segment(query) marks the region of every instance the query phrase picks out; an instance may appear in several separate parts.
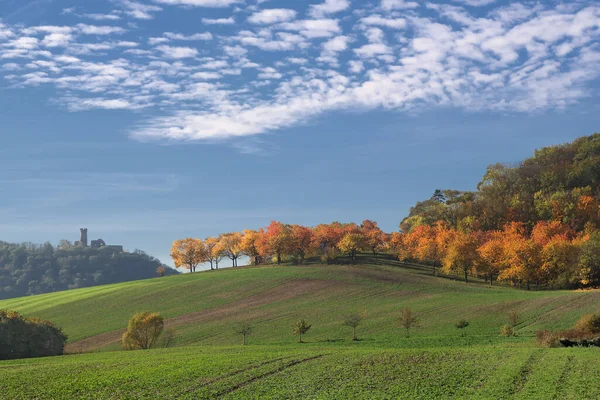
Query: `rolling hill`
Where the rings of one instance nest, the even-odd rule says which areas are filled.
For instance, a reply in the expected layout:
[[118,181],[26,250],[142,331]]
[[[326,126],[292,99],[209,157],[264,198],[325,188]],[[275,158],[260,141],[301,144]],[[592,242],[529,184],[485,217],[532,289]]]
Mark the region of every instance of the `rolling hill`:
[[[597,398],[600,393],[592,380],[600,378],[596,349],[543,349],[536,346],[534,336],[538,329],[569,329],[580,316],[600,309],[600,291],[524,291],[477,282],[467,284],[446,278],[429,276],[425,271],[402,268],[392,260],[378,265],[366,258],[361,265],[323,265],[247,267],[174,276],[0,301],[0,309],[12,309],[56,322],[69,336],[68,352],[95,352],[47,359],[0,362],[0,370],[4,376],[0,391],[12,398],[47,398],[78,397],[93,390],[94,398],[336,398],[352,392],[356,398],[430,398],[437,395],[486,398],[536,398],[535,393],[566,398]],[[175,348],[136,352],[118,352],[120,337],[130,315],[143,310],[160,312],[177,332]],[[396,320],[402,307],[409,306],[420,316],[420,325],[406,339]],[[358,331],[360,342],[352,342],[350,329],[341,325],[344,315],[359,312],[366,316]],[[497,335],[511,310],[519,312],[518,337],[507,338]],[[302,317],[313,325],[303,345],[295,343],[290,324]],[[233,328],[237,323],[249,321],[256,327],[249,346],[243,347]],[[462,317],[470,322],[463,337],[454,326]]]

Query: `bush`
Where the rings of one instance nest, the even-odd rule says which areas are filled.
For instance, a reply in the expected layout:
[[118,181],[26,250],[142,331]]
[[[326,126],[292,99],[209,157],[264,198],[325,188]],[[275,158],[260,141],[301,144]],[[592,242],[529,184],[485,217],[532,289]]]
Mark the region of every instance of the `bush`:
[[588,334],[592,335],[596,334],[600,334],[600,314],[588,314],[579,319],[575,326],[575,329],[583,334]]
[[64,349],[67,337],[62,331],[51,322],[38,319],[29,319],[24,317],[17,312],[0,310],[0,360],[39,357],[62,355],[64,353]]
[[455,325],[456,328],[460,331],[461,331],[461,336],[465,335],[464,334],[464,329],[469,326],[469,322],[467,320],[463,319],[460,319]]
[[502,327],[499,334],[506,337],[515,336],[515,332],[512,326],[507,324]]
[[556,333],[546,330],[541,331],[536,331],[536,339],[538,344],[545,347],[549,347],[553,348],[556,347],[560,347],[560,341],[559,337]]
[[126,350],[150,349],[155,345],[164,328],[164,318],[158,313],[141,312],[134,315],[129,321],[127,331],[123,334],[122,341],[122,345]]

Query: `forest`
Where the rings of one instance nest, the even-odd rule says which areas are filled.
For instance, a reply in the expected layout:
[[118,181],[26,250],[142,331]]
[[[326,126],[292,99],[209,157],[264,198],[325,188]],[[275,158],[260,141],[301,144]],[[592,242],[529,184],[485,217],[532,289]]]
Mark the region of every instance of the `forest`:
[[150,278],[160,275],[176,274],[176,271],[163,265],[159,260],[141,251],[137,250],[131,253],[108,248],[95,248],[74,246],[63,240],[59,246],[55,247],[48,243],[40,245],[28,243],[20,244],[15,244],[0,242],[0,299],[47,293],[63,290],[71,289]]
[[203,240],[191,238],[175,241],[171,253],[176,266],[194,271],[200,263],[210,263],[211,269],[218,268],[220,260],[228,257],[235,268],[240,256],[248,256],[253,264],[288,261],[300,265],[309,257],[319,257],[322,262],[336,262],[342,254],[354,262],[358,252],[371,252],[375,258],[379,252],[393,253],[401,260],[431,265],[433,275],[439,268],[445,273],[462,274],[466,282],[471,277],[480,277],[493,284],[494,280],[529,289],[533,286],[551,288],[598,287],[600,282],[600,134],[595,134],[564,145],[548,147],[536,151],[533,157],[513,166],[500,164],[490,165],[474,192],[451,190],[436,190],[431,198],[416,204],[399,226],[399,231],[389,234],[382,231],[374,221],[366,220],[361,224],[335,222],[311,227],[273,222],[266,228],[229,233]]

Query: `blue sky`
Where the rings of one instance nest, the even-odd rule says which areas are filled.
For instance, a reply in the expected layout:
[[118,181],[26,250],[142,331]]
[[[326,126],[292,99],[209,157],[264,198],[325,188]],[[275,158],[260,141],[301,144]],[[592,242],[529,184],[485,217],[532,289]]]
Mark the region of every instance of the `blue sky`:
[[416,201],[429,197],[435,188],[474,189],[488,163],[515,163],[542,146],[562,143],[598,131],[600,56],[600,8],[595,1],[553,1],[515,2],[487,0],[410,1],[406,0],[143,0],[3,0],[0,7],[0,241],[40,241],[77,240],[79,227],[88,227],[92,238],[143,250],[167,262],[171,241],[185,236],[204,237],[226,231],[263,227],[272,219],[315,226],[319,222],[375,220],[391,232]]

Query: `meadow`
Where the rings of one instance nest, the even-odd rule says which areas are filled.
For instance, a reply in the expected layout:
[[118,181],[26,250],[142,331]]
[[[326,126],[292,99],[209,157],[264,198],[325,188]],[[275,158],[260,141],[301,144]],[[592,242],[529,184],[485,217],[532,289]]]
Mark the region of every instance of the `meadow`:
[[[600,291],[528,291],[476,282],[466,283],[444,277],[433,277],[428,270],[405,268],[389,259],[379,263],[364,257],[360,265],[261,266],[219,270],[0,301],[0,309],[12,309],[54,321],[69,335],[68,356],[0,362],[0,393],[7,399],[44,398],[87,398],[110,399],[133,398],[390,398],[542,398],[600,398],[598,349],[544,349],[535,344],[535,331],[545,329],[568,329],[584,314],[600,311]],[[160,312],[166,319],[166,325],[176,330],[175,347],[145,351],[119,351],[119,340],[130,316],[139,311]],[[408,339],[396,321],[402,308],[409,306],[421,320]],[[502,337],[498,333],[510,312],[518,312],[517,337]],[[360,341],[352,342],[352,330],[342,325],[345,314],[359,313],[365,316],[357,331]],[[300,345],[291,333],[291,324],[303,317],[313,326]],[[233,328],[244,321],[255,326],[247,346],[240,346],[242,339]],[[462,333],[454,326],[460,318],[470,322]]]

